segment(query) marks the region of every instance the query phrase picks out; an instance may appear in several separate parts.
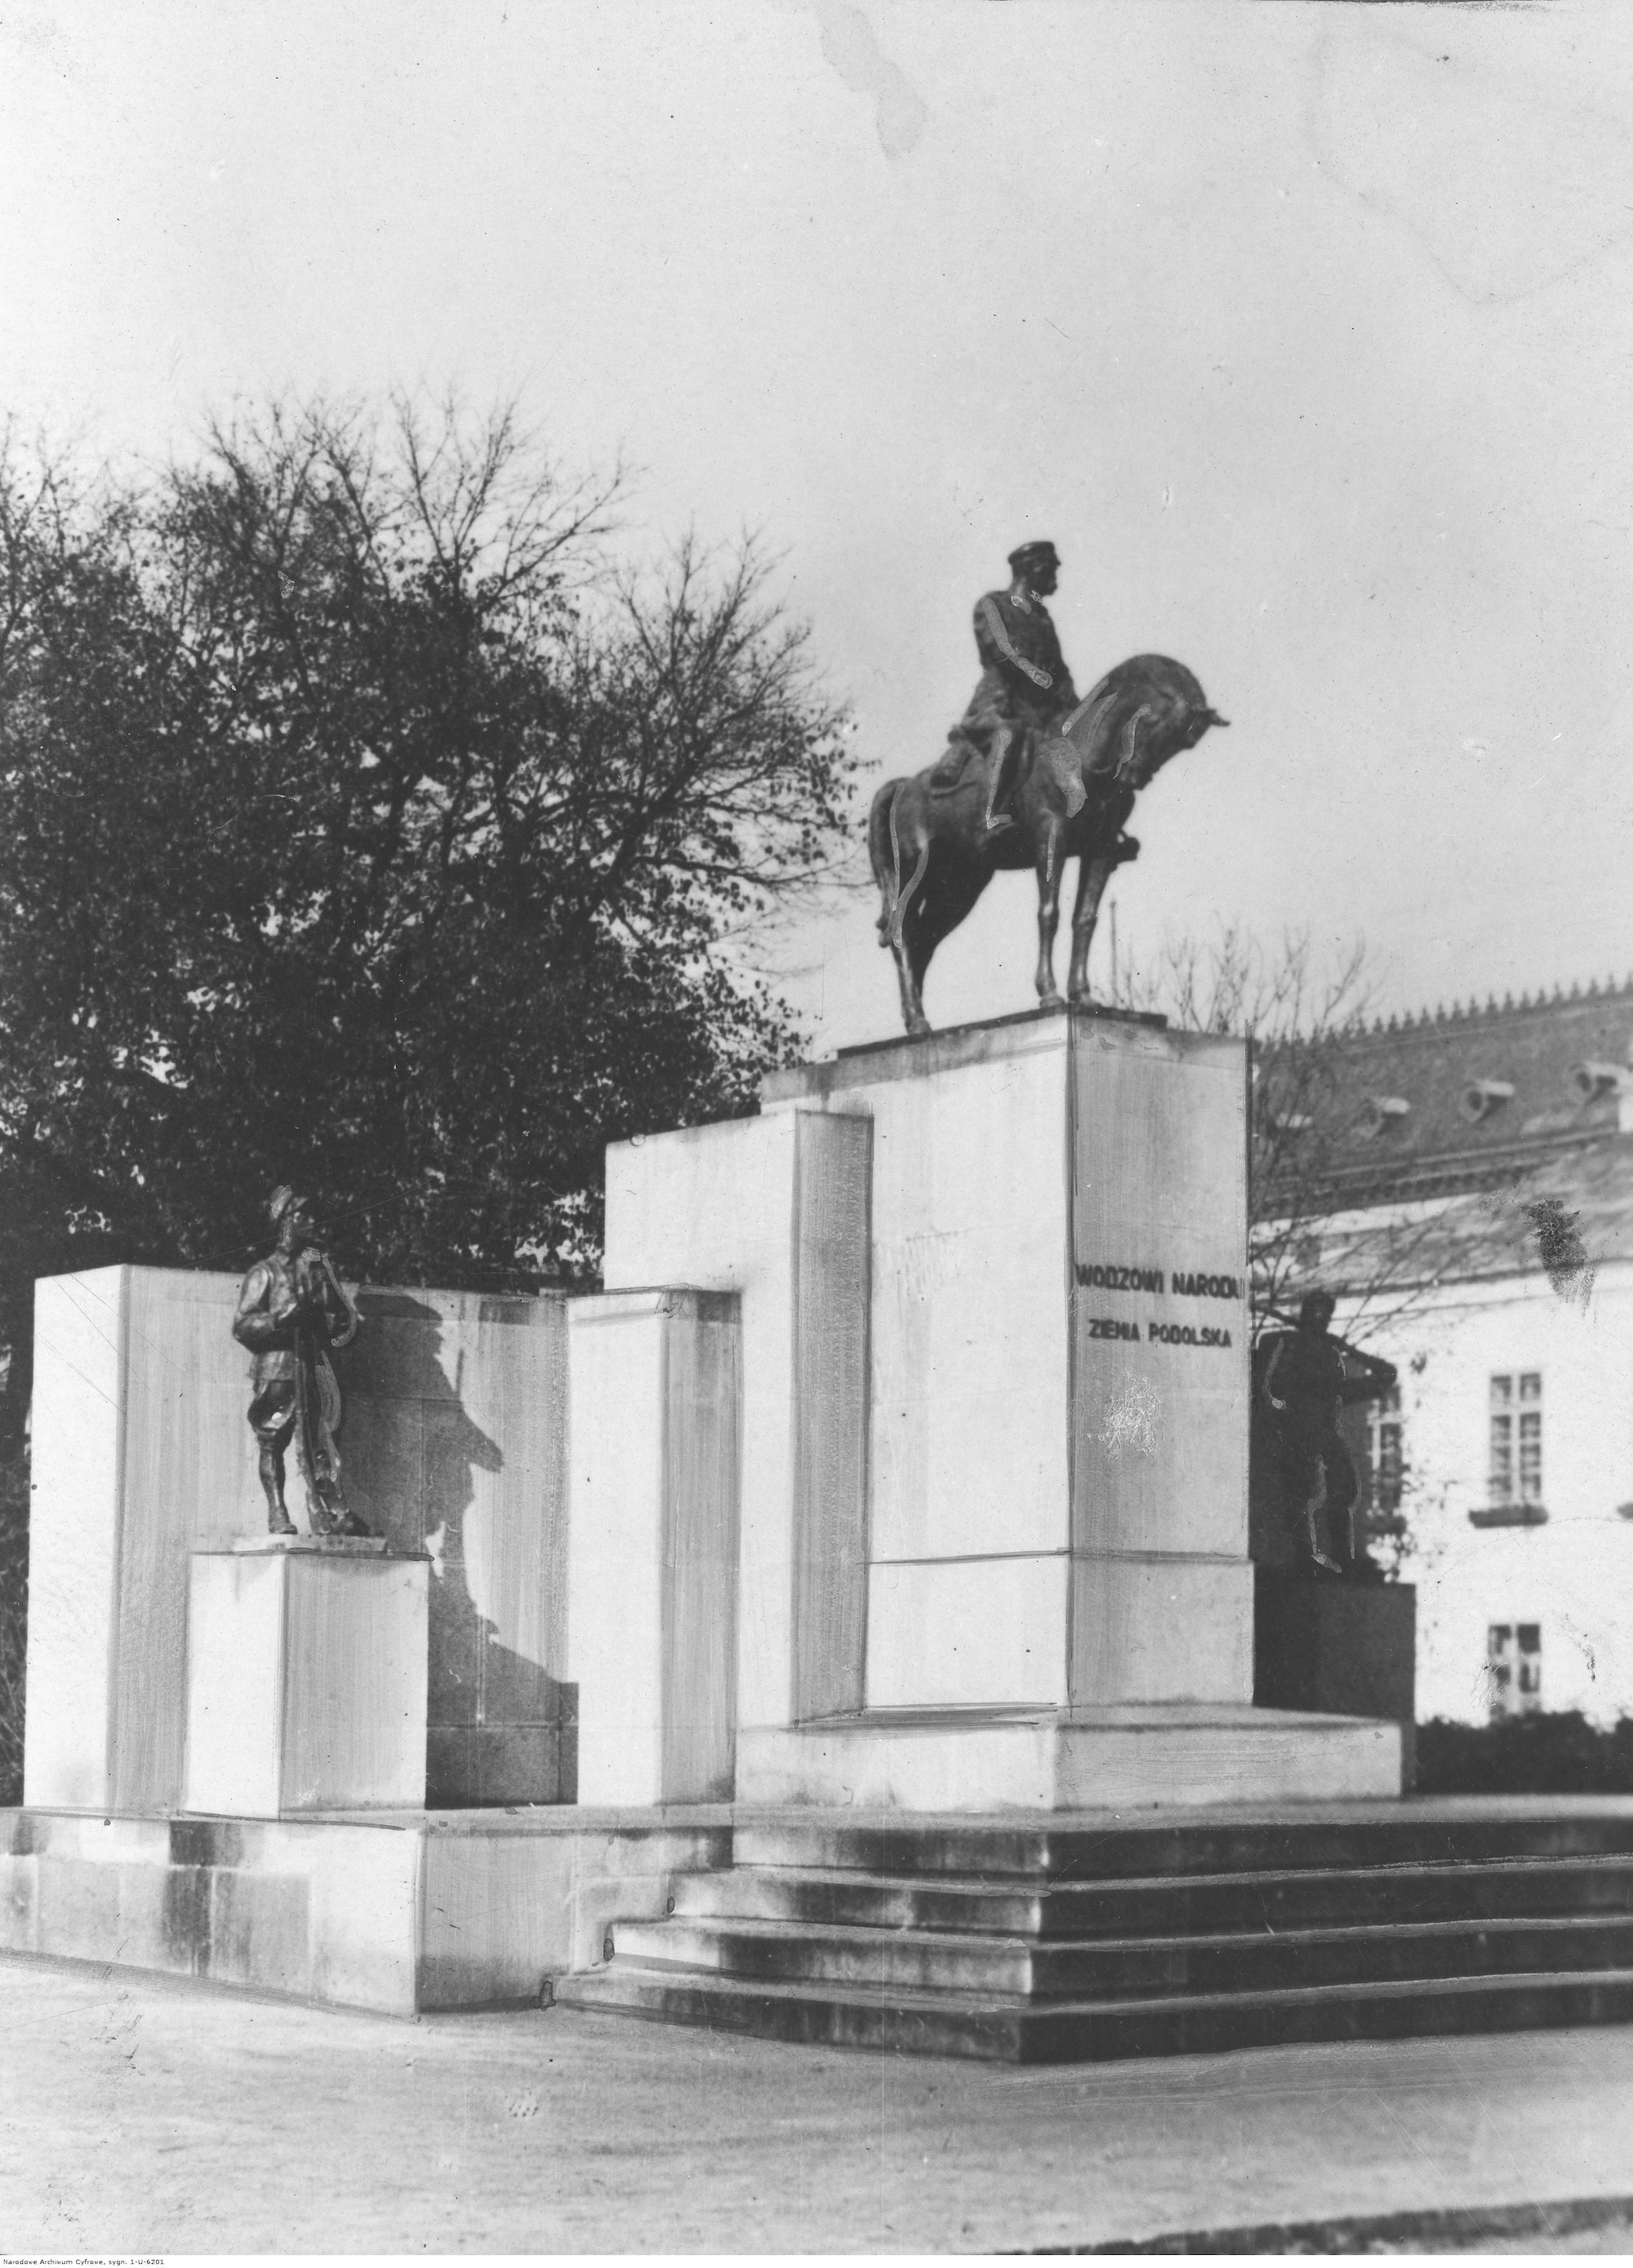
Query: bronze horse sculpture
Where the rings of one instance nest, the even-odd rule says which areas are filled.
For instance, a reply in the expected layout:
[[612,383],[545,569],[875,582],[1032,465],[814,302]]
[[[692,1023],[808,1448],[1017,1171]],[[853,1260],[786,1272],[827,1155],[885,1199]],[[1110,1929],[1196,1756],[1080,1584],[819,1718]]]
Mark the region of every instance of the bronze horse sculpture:
[[1209,705],[1195,675],[1166,656],[1140,655],[1117,665],[1051,733],[1040,733],[1012,799],[1015,824],[993,833],[985,827],[985,765],[972,762],[954,790],[931,793],[930,770],[885,783],[874,798],[869,819],[870,856],[882,901],[879,935],[897,960],[905,1027],[914,1035],[929,1032],[921,991],[935,948],[969,913],[996,872],[1034,867],[1038,879],[1040,953],[1035,984],[1042,1006],[1062,1006],[1052,965],[1063,865],[1070,857],[1080,860],[1067,998],[1075,1004],[1088,1000],[1087,958],[1101,899],[1114,868],[1137,855],[1139,844],[1122,832],[1138,793],[1172,757],[1195,746],[1210,728],[1229,724]]

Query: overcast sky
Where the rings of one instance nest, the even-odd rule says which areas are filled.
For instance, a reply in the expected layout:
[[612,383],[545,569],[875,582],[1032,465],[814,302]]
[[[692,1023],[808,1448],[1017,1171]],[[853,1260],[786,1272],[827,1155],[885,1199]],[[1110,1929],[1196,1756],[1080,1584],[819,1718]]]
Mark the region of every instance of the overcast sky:
[[[0,14],[0,402],[110,444],[167,450],[233,394],[279,388],[513,390],[569,460],[637,460],[639,514],[656,529],[763,527],[781,551],[833,688],[853,703],[869,780],[931,761],[975,679],[969,608],[1023,535],[1052,535],[1065,561],[1055,615],[1080,687],[1131,651],[1166,650],[1191,666],[1233,726],[1170,768],[1141,806],[1144,857],[1114,885],[1123,950],[1227,922],[1369,939],[1387,1008],[1633,968],[1627,750],[1633,734],[1629,441],[1633,342],[1633,11],[1621,0],[1527,8],[1345,4],[1345,0],[614,0],[99,1]],[[795,940],[793,989],[822,1048],[890,1031],[896,990],[859,899]],[[931,971],[927,1005],[940,1024],[1030,1005],[1033,886],[1004,877]]]

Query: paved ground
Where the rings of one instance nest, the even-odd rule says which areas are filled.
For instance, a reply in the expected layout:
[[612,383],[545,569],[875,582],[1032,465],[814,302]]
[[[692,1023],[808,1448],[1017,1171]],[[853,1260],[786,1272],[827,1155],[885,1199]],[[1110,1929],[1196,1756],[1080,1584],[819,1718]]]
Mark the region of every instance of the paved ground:
[[0,2250],[206,2252],[989,2250],[1100,2243],[1181,2230],[1633,2192],[1633,2029],[1267,2051],[1236,2056],[1032,2072],[742,2041],[571,2012],[404,2021],[291,2006],[123,1971],[0,1957]]

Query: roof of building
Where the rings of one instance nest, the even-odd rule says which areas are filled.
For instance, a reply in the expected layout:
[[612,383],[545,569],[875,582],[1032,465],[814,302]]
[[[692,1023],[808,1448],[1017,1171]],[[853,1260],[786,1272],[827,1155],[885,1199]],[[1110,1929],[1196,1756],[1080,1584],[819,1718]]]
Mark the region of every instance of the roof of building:
[[[1442,1198],[1453,1200],[1422,1233],[1423,1268],[1460,1277],[1541,1267],[1533,1207],[1549,1200],[1560,1214],[1574,1214],[1591,1258],[1633,1256],[1633,1041],[1632,980],[1380,1020],[1326,1039],[1306,1056],[1300,1094],[1313,1097],[1309,1130],[1280,1140],[1276,1172],[1260,1198],[1261,1213],[1275,1213],[1280,1189],[1303,1179],[1298,1211],[1332,1212]],[[1261,1066],[1260,1095],[1266,1108],[1289,1093],[1289,1056],[1269,1049]],[[1339,1239],[1350,1254],[1344,1275],[1362,1262],[1357,1231]],[[1330,1271],[1338,1257],[1334,1248],[1320,1265]]]

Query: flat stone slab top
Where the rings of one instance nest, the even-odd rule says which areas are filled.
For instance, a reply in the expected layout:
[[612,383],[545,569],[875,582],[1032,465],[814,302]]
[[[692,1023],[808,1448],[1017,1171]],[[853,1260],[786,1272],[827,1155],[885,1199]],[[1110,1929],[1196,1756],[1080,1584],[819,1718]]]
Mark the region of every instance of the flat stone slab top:
[[[235,1556],[291,1553],[314,1553],[342,1557],[384,1556],[387,1549],[385,1537],[313,1535],[303,1533],[288,1535],[271,1533],[264,1535],[235,1538],[229,1548]],[[398,1553],[392,1557],[423,1558],[424,1553]]]

